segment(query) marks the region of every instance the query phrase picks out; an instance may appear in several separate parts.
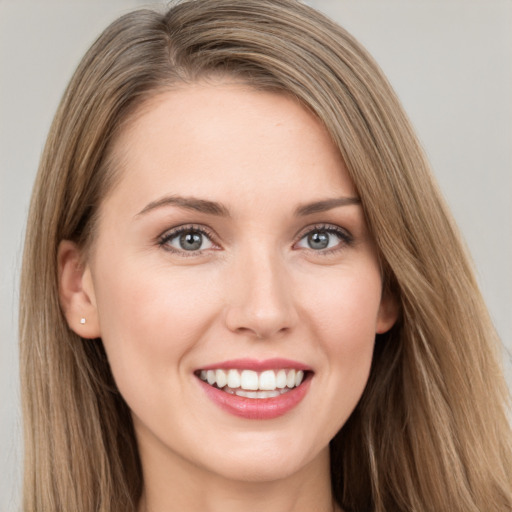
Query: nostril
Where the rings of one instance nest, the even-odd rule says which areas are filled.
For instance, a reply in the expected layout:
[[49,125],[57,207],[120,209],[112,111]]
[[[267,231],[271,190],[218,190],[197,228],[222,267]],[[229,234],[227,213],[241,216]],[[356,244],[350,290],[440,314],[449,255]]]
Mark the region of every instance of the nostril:
[[238,334],[247,336],[259,340],[264,340],[272,338],[278,335],[281,336],[291,331],[293,323],[291,315],[284,313],[270,315],[266,315],[248,312],[238,311],[231,311],[226,320],[226,324],[229,330]]
[[282,335],[292,330],[298,319],[298,316],[291,290],[290,282],[286,277],[286,269],[276,267],[276,261],[268,261],[269,255],[260,253],[262,258],[255,260],[251,260],[251,266],[245,265],[232,275],[233,281],[229,284],[233,285],[228,294],[225,312],[225,324],[230,331],[262,340],[278,335]]

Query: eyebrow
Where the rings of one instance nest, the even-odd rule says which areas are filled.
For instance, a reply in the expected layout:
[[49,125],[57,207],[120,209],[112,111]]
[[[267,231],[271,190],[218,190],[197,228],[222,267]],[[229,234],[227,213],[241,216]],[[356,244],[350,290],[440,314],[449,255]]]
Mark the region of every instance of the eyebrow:
[[228,209],[219,203],[207,200],[191,197],[173,196],[167,196],[154,201],[145,206],[137,215],[138,216],[145,214],[155,209],[166,206],[175,206],[207,214],[225,217],[229,217],[230,215]]
[[305,204],[298,207],[295,212],[295,216],[305,216],[313,214],[318,213],[324,212],[335,208],[343,206],[361,204],[361,200],[357,197],[341,197],[337,198],[333,198],[314,202]]
[[[230,217],[230,212],[225,206],[217,202],[191,197],[187,197],[171,195],[156,200],[151,202],[140,211],[137,216],[143,215],[158,208],[169,206],[176,206],[206,214],[214,215],[224,217]],[[357,197],[341,197],[317,201],[298,206],[295,212],[295,216],[305,216],[326,211],[343,206],[361,204],[361,200]]]

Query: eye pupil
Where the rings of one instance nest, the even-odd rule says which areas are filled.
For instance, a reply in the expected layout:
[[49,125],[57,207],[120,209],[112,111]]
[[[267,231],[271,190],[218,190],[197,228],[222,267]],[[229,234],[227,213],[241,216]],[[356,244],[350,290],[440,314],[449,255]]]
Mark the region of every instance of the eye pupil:
[[188,251],[197,250],[201,248],[202,242],[202,234],[197,232],[192,232],[188,231],[190,232],[183,233],[179,238],[180,245],[182,249]]
[[329,234],[325,232],[320,231],[316,231],[308,235],[308,244],[310,248],[315,249],[325,249],[329,244]]

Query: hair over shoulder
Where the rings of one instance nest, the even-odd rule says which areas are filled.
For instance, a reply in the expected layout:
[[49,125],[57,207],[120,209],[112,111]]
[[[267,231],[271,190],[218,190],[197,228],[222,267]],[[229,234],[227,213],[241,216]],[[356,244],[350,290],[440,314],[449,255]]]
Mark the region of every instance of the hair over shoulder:
[[404,111],[379,67],[359,43],[342,28],[318,12],[294,0],[187,0],[175,3],[165,14],[144,9],[125,15],[110,25],[87,52],[68,86],[51,128],[36,181],[29,216],[22,272],[20,318],[21,364],[25,446],[23,511],[134,512],[142,490],[142,475],[130,412],[116,388],[102,344],[81,339],[68,328],[59,304],[57,258],[58,242],[69,238],[87,249],[94,241],[98,205],[117,181],[118,170],[110,153],[112,142],[144,102],[160,92],[200,80],[224,75],[258,89],[291,95],[322,121],[340,152],[361,199],[370,232],[375,240],[384,276],[384,293],[393,294],[400,306],[400,319],[389,333],[378,335],[369,382],[355,411],[331,443],[331,471],[334,496],[345,511],[399,511],[502,512],[512,509],[512,451],[509,419],[509,396],[500,368],[500,344],[480,294],[469,259],[453,221],[433,179],[428,164]]

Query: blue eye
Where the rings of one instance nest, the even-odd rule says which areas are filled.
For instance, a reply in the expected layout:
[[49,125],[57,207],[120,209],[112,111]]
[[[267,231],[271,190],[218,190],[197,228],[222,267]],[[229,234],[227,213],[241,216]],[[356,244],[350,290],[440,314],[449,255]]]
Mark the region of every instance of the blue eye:
[[160,242],[162,245],[177,251],[194,252],[198,252],[212,248],[213,244],[211,240],[207,234],[200,230],[195,228],[181,228],[165,235]]
[[336,228],[327,226],[326,227],[322,227],[311,230],[302,237],[297,244],[297,247],[310,249],[316,251],[323,251],[336,248],[341,245],[345,245],[350,244],[351,238],[348,234],[344,233],[340,228]]

